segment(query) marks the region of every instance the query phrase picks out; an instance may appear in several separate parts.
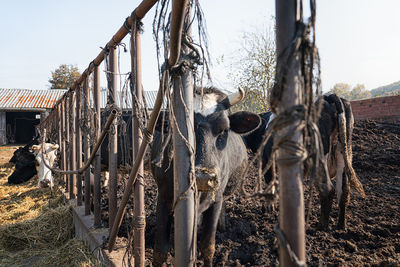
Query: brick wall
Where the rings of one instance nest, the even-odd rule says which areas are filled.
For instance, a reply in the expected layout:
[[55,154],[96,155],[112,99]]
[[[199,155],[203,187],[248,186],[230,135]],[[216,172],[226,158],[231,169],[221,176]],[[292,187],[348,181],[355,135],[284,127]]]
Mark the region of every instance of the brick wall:
[[390,122],[400,121],[400,96],[389,96],[387,97],[381,97],[355,101],[351,101],[351,105],[355,120],[359,120],[372,119],[384,121],[392,121]]

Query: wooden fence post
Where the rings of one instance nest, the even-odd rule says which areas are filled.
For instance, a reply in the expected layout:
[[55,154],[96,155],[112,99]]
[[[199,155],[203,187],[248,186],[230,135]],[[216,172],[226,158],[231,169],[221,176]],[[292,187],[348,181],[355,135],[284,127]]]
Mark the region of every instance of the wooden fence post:
[[[71,151],[70,134],[70,125],[71,127],[69,115],[70,105],[70,97],[68,93],[66,97],[65,96],[64,107],[65,129],[66,131],[65,142],[67,147],[67,143],[68,145],[68,152],[66,148],[65,151],[65,161],[64,159],[65,165],[66,163],[65,168],[66,170],[70,170],[71,165],[69,159]],[[65,186],[66,192],[69,192],[69,187],[70,177],[69,175],[65,175],[66,182]]]
[[[299,260],[305,262],[305,237],[304,214],[303,183],[303,170],[301,161],[290,164],[278,161],[280,202],[279,226],[284,234],[292,250]],[[299,81],[300,73],[300,67],[299,60],[296,56],[287,64],[287,58],[293,56],[285,53],[291,45],[296,33],[296,20],[298,17],[297,0],[276,0],[276,41],[278,60],[277,64],[285,64],[288,69],[286,80],[286,85],[282,93],[282,97],[278,109],[278,114],[295,105],[302,103],[301,94],[301,85]],[[288,254],[282,243],[279,250],[280,263],[282,267],[292,266],[296,266]],[[297,144],[302,144],[302,132],[298,129],[289,140]],[[291,156],[288,152],[280,148],[277,153],[277,158],[286,158]],[[287,128],[278,131],[277,135],[283,136],[287,132]]]
[[[90,167],[86,169],[85,174],[85,189],[84,193],[85,205],[85,215],[90,215],[90,200],[91,196],[90,183]],[[89,87],[88,83],[89,77],[88,77],[84,80],[83,85],[83,94],[84,98],[82,102],[83,106],[82,110],[84,115],[83,116],[83,117],[88,120],[84,120],[88,122],[89,117],[88,110],[90,104],[89,99],[90,96],[89,91]],[[86,132],[84,132],[83,142],[84,150],[84,156],[85,162],[89,159],[90,153],[90,145],[89,141],[90,137],[90,133]],[[86,125],[86,129],[90,129],[90,125]]]
[[[81,102],[82,88],[80,84],[75,91],[76,97],[76,105],[75,109],[76,109],[75,117],[76,141],[77,164],[76,169],[80,169],[82,166],[82,133],[80,125],[81,123],[81,117],[82,107],[81,109],[82,104]],[[82,175],[77,173],[76,178],[77,202],[77,206],[82,206]]]
[[[72,170],[76,170],[77,163],[76,160],[76,126],[75,119],[76,121],[75,99],[74,92],[71,92],[70,97],[70,103],[69,107],[70,109],[70,130],[71,128],[70,135],[70,169]],[[72,174],[70,175],[69,184],[69,195],[70,199],[74,199],[76,190],[75,189],[76,174]]]
[[[173,114],[177,123],[173,123],[174,175],[174,203],[176,204],[174,212],[174,225],[175,229],[174,233],[175,239],[175,266],[194,266],[196,258],[196,246],[195,203],[194,190],[190,185],[191,179],[195,179],[193,167],[194,165],[194,145],[195,139],[193,126],[194,124],[193,101],[193,86],[192,71],[188,69],[182,76],[173,77],[173,83],[174,87],[173,96]],[[182,26],[186,12],[190,12],[188,6],[188,1],[182,1],[174,0],[173,5],[171,31],[176,27],[182,28]],[[177,51],[177,58],[188,53],[188,49],[184,44],[180,50],[182,40],[180,34],[176,42],[172,42],[174,36],[171,34],[171,55]],[[186,34],[190,34],[190,29],[187,29]],[[189,27],[186,21],[185,28]],[[187,143],[182,139],[186,139]]]
[[[109,134],[109,228],[111,232],[117,210],[117,164],[118,156],[117,158],[118,146],[118,125],[116,119],[111,127],[111,130]],[[112,104],[117,104],[117,53],[116,47],[108,47],[109,51],[110,60],[109,61],[108,72],[109,103]]]
[[[100,180],[101,176],[101,149],[99,149],[96,154],[95,162],[94,175],[94,197],[93,195],[94,201],[94,227],[101,227],[101,209],[100,205],[101,191],[101,185]],[[99,137],[101,132],[101,118],[100,95],[100,71],[99,66],[95,66],[94,71],[94,86],[93,90],[95,111],[95,126],[96,136]]]
[[[133,24],[132,22],[131,49],[131,74],[135,81],[134,90],[132,97],[132,114],[137,114],[132,116],[132,126],[133,159],[138,158],[139,148],[141,145],[143,138],[138,117],[144,113],[139,114],[143,101],[142,77],[141,62],[141,44],[140,31],[135,27],[138,27],[136,19],[132,18]],[[146,223],[144,203],[144,181],[143,177],[144,173],[143,162],[141,162],[138,171],[138,175],[134,187],[134,216],[133,220],[134,234],[134,251],[135,267],[141,267],[145,266],[145,227]],[[136,109],[134,102],[135,96],[140,110]]]

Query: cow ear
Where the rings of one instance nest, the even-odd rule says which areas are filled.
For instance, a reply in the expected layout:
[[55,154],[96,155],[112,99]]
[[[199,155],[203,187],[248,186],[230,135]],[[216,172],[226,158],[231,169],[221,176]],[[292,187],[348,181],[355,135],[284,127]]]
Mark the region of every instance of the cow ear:
[[51,149],[56,150],[60,147],[59,146],[58,144],[51,144],[50,147]]
[[38,151],[39,150],[41,146],[39,145],[33,145],[32,148],[33,151]]
[[230,129],[239,134],[248,134],[253,131],[259,127],[261,123],[261,119],[257,114],[245,111],[239,111],[229,115],[230,125]]

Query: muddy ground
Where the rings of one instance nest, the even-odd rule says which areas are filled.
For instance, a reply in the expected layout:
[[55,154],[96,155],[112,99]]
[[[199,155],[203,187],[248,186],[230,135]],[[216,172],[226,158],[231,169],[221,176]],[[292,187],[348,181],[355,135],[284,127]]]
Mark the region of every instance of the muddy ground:
[[[317,230],[317,225],[319,213],[319,201],[315,190],[311,191],[307,182],[305,186],[305,203],[311,198],[312,208],[306,211],[310,216],[306,230],[307,263],[312,266],[400,266],[400,124],[389,124],[372,121],[356,122],[353,138],[353,164],[367,195],[365,199],[356,194],[352,194],[347,214],[347,230],[336,230],[336,225],[338,210],[336,200],[333,207],[329,231],[323,231]],[[214,261],[215,266],[274,266],[278,264],[277,243],[273,229],[278,222],[279,209],[272,212],[267,210],[262,200],[245,199],[238,191],[235,196],[226,202],[226,232],[217,231],[216,250]],[[146,257],[151,263],[155,221],[156,186],[150,174],[147,170],[145,175],[146,189],[146,210],[147,214],[146,237]],[[133,212],[130,206],[119,235],[125,236],[130,229],[129,222]],[[247,181],[250,188],[256,183],[256,171],[248,173]],[[103,211],[107,210],[107,203],[103,200]],[[107,213],[103,212],[104,220],[107,221]],[[199,266],[203,265],[200,257]],[[172,262],[172,255],[168,261]]]

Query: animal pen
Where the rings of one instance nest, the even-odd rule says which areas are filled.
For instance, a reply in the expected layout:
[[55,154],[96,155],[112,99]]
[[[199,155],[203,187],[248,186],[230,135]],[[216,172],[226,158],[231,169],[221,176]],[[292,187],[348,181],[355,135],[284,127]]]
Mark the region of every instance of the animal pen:
[[[198,1],[172,0],[172,14],[168,32],[163,33],[169,39],[164,41],[164,61],[160,69],[160,86],[153,111],[147,115],[142,93],[140,27],[142,19],[158,0],[144,0],[132,13],[70,89],[55,105],[48,117],[38,126],[43,141],[57,142],[60,146],[59,169],[52,170],[61,174],[70,199],[76,199],[78,207],[84,205],[86,215],[91,214],[91,199],[93,203],[94,227],[101,226],[100,203],[101,154],[99,149],[106,135],[109,136],[108,162],[109,180],[109,230],[108,249],[112,251],[129,197],[133,194],[134,199],[133,236],[133,251],[135,266],[145,266],[145,234],[146,218],[144,204],[143,158],[152,139],[157,119],[166,96],[172,95],[168,105],[174,117],[173,138],[176,147],[174,156],[175,230],[175,266],[193,266],[196,260],[196,203],[197,187],[193,172],[195,139],[193,128],[193,71],[197,65],[204,63],[204,52],[199,53],[192,41],[191,32],[192,14],[199,16]],[[282,266],[305,266],[305,238],[302,169],[310,144],[303,144],[303,140],[311,140],[316,144],[314,121],[316,112],[313,108],[313,93],[320,93],[319,87],[314,84],[313,72],[317,57],[314,37],[315,2],[311,1],[311,21],[307,24],[303,23],[301,1],[294,0],[276,1],[276,16],[278,61],[276,83],[271,95],[271,107],[277,115],[275,129],[281,137],[276,150],[275,158],[280,175],[280,224],[276,231],[280,244],[280,262]],[[120,110],[117,101],[118,49],[122,39],[130,32],[131,72],[123,90],[132,94],[132,133],[128,132],[121,127]],[[118,146],[118,137],[132,134],[132,149],[129,179],[121,202],[117,206],[117,190]],[[100,65],[104,60],[108,86],[107,121],[102,126],[100,112]],[[168,1],[160,1],[161,12],[166,12]],[[91,168],[94,174],[94,188],[92,193],[90,181]],[[93,75],[93,86],[88,85]],[[82,184],[83,179],[85,183],[83,191]]]

